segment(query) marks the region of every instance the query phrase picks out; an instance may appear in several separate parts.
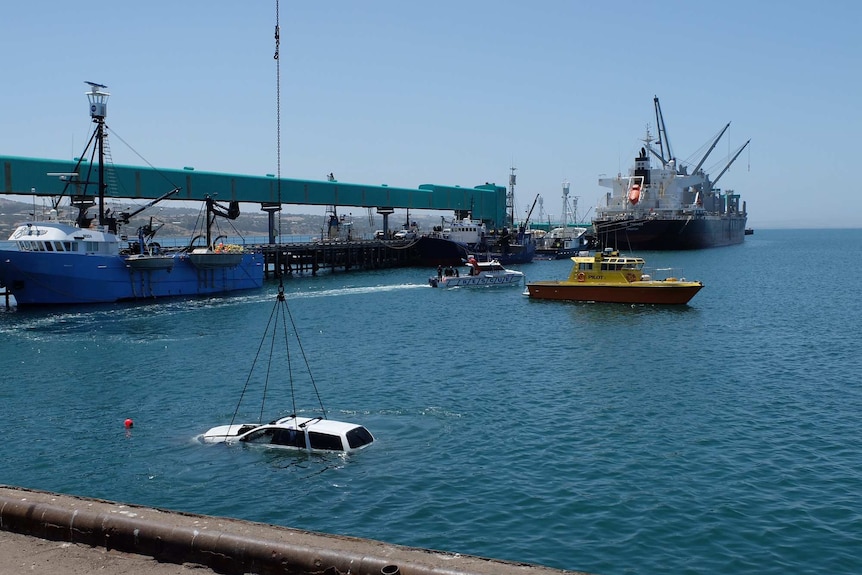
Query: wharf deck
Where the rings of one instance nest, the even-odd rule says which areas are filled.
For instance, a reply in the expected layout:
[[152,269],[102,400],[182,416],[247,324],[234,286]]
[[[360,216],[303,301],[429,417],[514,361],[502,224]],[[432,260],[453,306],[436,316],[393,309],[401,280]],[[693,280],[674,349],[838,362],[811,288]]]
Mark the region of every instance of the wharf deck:
[[322,269],[343,270],[359,269],[363,270],[414,266],[421,265],[419,254],[415,247],[416,242],[412,240],[375,240],[337,241],[333,240],[298,243],[276,244],[261,244],[252,246],[253,250],[261,252],[264,257],[266,278],[275,277],[309,271],[314,275]]

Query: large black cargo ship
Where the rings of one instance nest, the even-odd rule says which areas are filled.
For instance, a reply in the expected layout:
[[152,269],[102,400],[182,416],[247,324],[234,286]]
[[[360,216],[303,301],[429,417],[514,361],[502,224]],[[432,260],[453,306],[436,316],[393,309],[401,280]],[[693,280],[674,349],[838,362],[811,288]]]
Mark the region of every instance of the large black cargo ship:
[[[699,162],[692,168],[679,162],[672,154],[657,96],[654,100],[659,140],[653,140],[648,131],[642,148],[627,176],[620,174],[613,178],[599,178],[599,185],[613,189],[607,194],[605,205],[597,207],[593,222],[594,232],[601,246],[634,251],[698,249],[738,244],[744,241],[747,218],[746,206],[732,190],[722,191],[715,185],[751,140],[744,143],[733,155],[725,167],[714,180],[710,180],[702,166],[729,126],[729,122],[715,138]],[[659,161],[659,167],[653,167],[651,160],[653,156]]]

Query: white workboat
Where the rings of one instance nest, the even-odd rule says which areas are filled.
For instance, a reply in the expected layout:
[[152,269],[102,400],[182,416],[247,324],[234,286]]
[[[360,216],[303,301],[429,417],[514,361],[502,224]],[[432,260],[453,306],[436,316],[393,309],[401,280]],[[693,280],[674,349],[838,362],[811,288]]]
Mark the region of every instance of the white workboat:
[[459,270],[450,268],[437,270],[439,275],[429,278],[429,284],[433,287],[453,288],[458,287],[490,287],[519,286],[524,276],[523,272],[505,268],[499,261],[495,260],[487,262],[479,262],[472,257],[468,260],[466,273],[462,275]]

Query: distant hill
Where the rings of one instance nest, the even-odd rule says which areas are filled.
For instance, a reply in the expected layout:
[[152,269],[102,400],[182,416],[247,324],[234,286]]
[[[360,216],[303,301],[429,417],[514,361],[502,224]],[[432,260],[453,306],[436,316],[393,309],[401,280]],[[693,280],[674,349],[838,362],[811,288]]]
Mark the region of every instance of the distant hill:
[[[152,216],[154,225],[164,224],[158,232],[157,238],[191,238],[195,231],[203,229],[204,214],[202,209],[186,207],[170,207],[170,202],[162,202],[133,217],[123,231],[128,235],[134,235],[139,227],[148,223]],[[0,197],[0,241],[8,239],[17,224],[32,218],[34,211],[39,219],[46,219],[51,207],[48,198],[38,198],[36,204]],[[265,238],[268,234],[268,214],[261,211],[251,204],[241,204],[242,213],[236,220],[230,221],[219,219],[219,225],[223,233],[250,238]],[[275,216],[280,223],[282,237],[293,236],[319,236],[325,231],[326,219],[323,215],[282,213]],[[375,230],[382,228],[382,216],[375,215],[373,227],[369,222],[365,208],[344,208],[345,213],[353,213],[354,233],[357,237],[372,237]],[[417,221],[421,230],[430,230],[432,226],[440,223],[440,216],[421,216],[410,219]],[[110,206],[113,211],[133,210],[143,206],[146,202],[135,203],[131,202],[112,201]],[[74,220],[78,213],[66,203],[60,209],[60,219]],[[390,218],[390,229],[400,229],[405,215],[396,214]]]

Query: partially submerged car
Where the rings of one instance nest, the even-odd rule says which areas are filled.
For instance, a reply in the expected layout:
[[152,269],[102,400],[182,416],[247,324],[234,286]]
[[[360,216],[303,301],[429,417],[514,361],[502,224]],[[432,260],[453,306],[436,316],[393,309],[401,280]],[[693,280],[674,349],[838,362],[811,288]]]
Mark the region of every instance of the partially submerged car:
[[243,443],[274,448],[313,451],[344,452],[356,451],[370,445],[374,440],[372,434],[364,427],[357,424],[326,419],[321,417],[309,418],[291,415],[266,424],[238,424],[218,426],[209,430],[200,437],[204,443],[219,443],[234,444]]

